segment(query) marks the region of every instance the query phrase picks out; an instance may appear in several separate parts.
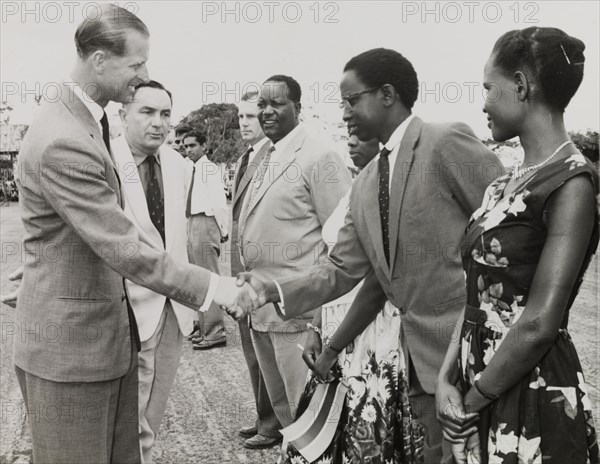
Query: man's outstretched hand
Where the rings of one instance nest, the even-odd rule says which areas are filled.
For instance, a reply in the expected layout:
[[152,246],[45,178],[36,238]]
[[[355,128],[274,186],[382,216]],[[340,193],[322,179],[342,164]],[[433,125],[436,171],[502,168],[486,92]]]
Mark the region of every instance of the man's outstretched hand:
[[274,302],[279,300],[277,289],[273,281],[261,278],[250,272],[243,272],[237,275],[236,284],[240,290],[237,294],[236,302],[225,311],[236,320],[238,320],[245,316],[250,314],[255,310],[263,306],[268,302]]

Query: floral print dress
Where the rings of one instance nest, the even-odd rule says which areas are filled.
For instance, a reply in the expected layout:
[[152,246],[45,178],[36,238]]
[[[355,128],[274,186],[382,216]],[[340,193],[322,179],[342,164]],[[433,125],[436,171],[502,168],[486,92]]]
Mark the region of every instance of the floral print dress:
[[[598,194],[598,173],[591,163],[579,153],[568,158],[554,161],[541,168],[513,192],[503,196],[510,174],[500,177],[489,186],[482,205],[472,216],[466,232],[463,250],[463,265],[466,273],[467,299],[459,356],[462,389],[466,391],[481,374],[502,343],[512,343],[513,334],[506,336],[525,308],[529,291],[545,241],[546,233],[543,218],[545,205],[550,195],[571,178],[581,175],[589,176]],[[480,431],[489,430],[487,441],[483,435],[481,441],[483,462],[508,464],[533,463],[599,463],[598,449],[590,402],[580,363],[567,328],[569,311],[598,242],[598,217],[586,256],[554,343],[532,371],[480,413]]]
[[[424,433],[423,427],[414,418],[409,400],[404,358],[399,340],[401,318],[399,310],[388,301],[377,317],[354,342],[338,355],[338,363],[333,367],[337,377],[343,379],[349,386],[338,426],[331,443],[322,455],[314,463],[319,464],[419,464],[423,462]],[[340,324],[352,303],[340,305],[329,305],[322,308],[322,320],[323,336],[330,336]],[[308,408],[318,382],[313,375],[308,382],[299,403],[297,418]],[[307,464],[306,460],[290,444],[284,452],[284,464]]]

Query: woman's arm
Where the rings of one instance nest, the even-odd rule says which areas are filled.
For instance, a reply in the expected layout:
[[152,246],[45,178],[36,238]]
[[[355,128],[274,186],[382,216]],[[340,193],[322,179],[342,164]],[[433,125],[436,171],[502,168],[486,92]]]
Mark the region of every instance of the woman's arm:
[[346,315],[338,328],[329,340],[329,344],[325,341],[325,346],[314,365],[314,372],[319,378],[324,380],[328,378],[329,371],[335,363],[338,354],[359,335],[365,330],[383,308],[387,300],[387,298],[375,274],[374,270],[371,269]]
[[588,246],[596,217],[596,207],[594,190],[590,180],[583,175],[572,178],[552,194],[546,205],[547,217],[547,238],[535,273],[526,307],[521,316],[511,329],[478,381],[479,391],[474,385],[465,396],[464,402],[468,412],[478,411],[491,402],[481,392],[490,398],[502,394],[514,385],[535,366],[553,344],[557,334],[574,285],[579,274]]

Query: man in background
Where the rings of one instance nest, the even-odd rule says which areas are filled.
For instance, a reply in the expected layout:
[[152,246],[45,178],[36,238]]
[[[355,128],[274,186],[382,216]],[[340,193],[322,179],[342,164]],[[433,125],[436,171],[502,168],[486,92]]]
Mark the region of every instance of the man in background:
[[[186,215],[188,219],[187,234],[187,248],[190,262],[219,274],[219,267],[220,245],[228,239],[228,211],[223,182],[220,171],[217,165],[209,160],[207,156],[207,140],[205,135],[196,129],[186,133],[183,140],[188,159],[193,163],[192,172],[187,199],[186,210]],[[200,312],[198,324],[200,328],[199,336],[192,338],[192,345],[194,350],[204,350],[226,345],[226,338],[224,328],[224,314],[218,305],[213,305],[205,312]]]
[[183,139],[187,133],[193,129],[188,126],[181,126],[175,128],[175,137],[173,141],[173,148],[181,154],[184,158],[188,157],[183,143]]

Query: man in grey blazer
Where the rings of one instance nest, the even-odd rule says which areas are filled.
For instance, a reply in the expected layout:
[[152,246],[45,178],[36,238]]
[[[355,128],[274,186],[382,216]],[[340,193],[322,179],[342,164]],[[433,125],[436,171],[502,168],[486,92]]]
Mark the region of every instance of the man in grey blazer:
[[[277,75],[270,78],[262,85],[258,103],[258,116],[262,129],[270,141],[268,149],[257,166],[244,199],[238,224],[241,261],[246,270],[254,270],[259,276],[269,279],[300,275],[305,267],[313,265],[326,256],[326,246],[322,239],[322,226],[350,187],[351,177],[342,159],[324,139],[313,134],[299,122],[301,91],[299,84],[289,76]],[[307,367],[302,361],[297,344],[303,344],[307,334],[307,326],[319,304],[299,310],[292,319],[284,320],[277,314],[273,304],[266,304],[250,316],[251,334],[260,367],[273,408],[282,426],[289,426],[294,418],[298,401],[306,380]]]
[[[240,214],[245,197],[252,186],[251,180],[256,170],[269,147],[269,140],[265,135],[259,123],[257,103],[258,90],[245,92],[238,105],[238,116],[241,137],[248,147],[240,158],[235,173],[232,200],[231,275],[235,276],[244,270],[239,254],[238,229]],[[244,317],[238,321],[243,352],[247,364],[255,400],[257,418],[253,425],[240,428],[238,432],[245,439],[244,444],[245,448],[256,449],[265,448],[274,446],[281,441],[280,426],[270,401],[263,376],[260,369],[250,331],[250,317]]]
[[[69,79],[60,86],[60,98],[45,104],[25,137],[19,156],[19,178],[26,261],[14,320],[22,332],[15,337],[14,354],[16,372],[30,420],[34,461],[38,463],[139,463],[137,355],[140,342],[135,320],[124,285],[124,277],[195,310],[211,300],[226,306],[232,305],[239,290],[232,278],[220,278],[204,269],[175,260],[133,224],[123,210],[122,182],[111,154],[107,119],[103,109],[110,100],[125,103],[130,101],[136,84],[148,81],[146,65],[149,49],[148,30],[142,21],[127,10],[112,4],[103,4],[94,19],[85,19],[74,36],[78,55]],[[58,414],[37,414],[50,408]]]
[[364,140],[376,137],[385,148],[356,178],[351,192],[349,212],[329,260],[294,277],[277,277],[277,284],[246,275],[261,297],[278,303],[285,318],[290,318],[345,293],[366,276],[365,282],[346,317],[317,360],[308,359],[319,375],[325,376],[337,357],[337,353],[365,329],[388,299],[402,311],[401,339],[407,362],[411,401],[418,417],[427,430],[424,462],[437,463],[451,459],[449,446],[442,449],[442,433],[435,417],[434,391],[436,379],[447,349],[454,326],[466,299],[460,251],[461,238],[470,215],[479,206],[486,186],[503,171],[500,162],[475,136],[469,127],[461,123],[429,124],[410,114],[418,93],[418,80],[411,63],[396,51],[385,49],[374,49],[356,56],[346,64],[341,84],[343,116],[351,133]]

